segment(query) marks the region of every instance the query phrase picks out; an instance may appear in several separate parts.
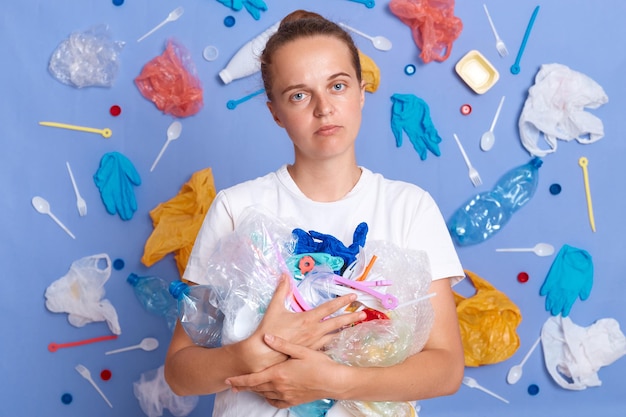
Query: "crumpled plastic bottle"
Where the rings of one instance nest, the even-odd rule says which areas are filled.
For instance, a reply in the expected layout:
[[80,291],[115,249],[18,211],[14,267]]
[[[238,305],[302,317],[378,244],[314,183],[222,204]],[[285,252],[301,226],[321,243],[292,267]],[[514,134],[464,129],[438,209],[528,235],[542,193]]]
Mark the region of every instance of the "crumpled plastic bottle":
[[224,315],[218,307],[219,303],[218,295],[213,287],[209,285],[188,285],[181,281],[173,281],[169,286],[169,292],[177,301],[178,318],[183,328],[195,344],[207,347],[217,347],[221,346],[221,334]]
[[153,276],[141,276],[131,273],[127,278],[127,282],[133,287],[135,295],[143,307],[149,312],[164,317],[170,330],[174,330],[178,314],[176,300],[170,294],[168,290],[169,283],[159,277]]
[[481,193],[471,198],[465,203],[453,214],[448,223],[448,227],[453,237],[459,245],[465,246],[480,243],[493,236],[507,224],[513,214],[527,203],[533,196],[536,190],[538,182],[538,170],[543,162],[540,158],[536,157],[530,161],[509,171],[502,176],[491,191]]

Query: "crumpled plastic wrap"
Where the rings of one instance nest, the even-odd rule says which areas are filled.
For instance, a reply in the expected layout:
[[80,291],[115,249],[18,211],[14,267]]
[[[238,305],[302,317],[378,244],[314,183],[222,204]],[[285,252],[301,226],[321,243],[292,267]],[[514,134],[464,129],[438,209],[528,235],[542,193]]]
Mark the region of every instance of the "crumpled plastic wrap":
[[516,330],[522,319],[520,309],[502,292],[493,287],[489,282],[470,271],[464,270],[467,276],[477,290],[474,296],[466,298],[454,292],[465,357],[465,365],[473,367],[501,362],[511,357],[519,348],[520,340]]
[[110,330],[117,335],[122,334],[116,310],[109,300],[103,298],[105,294],[104,285],[111,275],[111,261],[108,255],[103,253],[82,258],[73,262],[67,274],[52,283],[45,291],[46,307],[49,311],[57,313],[68,313],[68,322],[74,326],[81,327],[92,322],[106,321]]
[[[542,65],[535,78],[535,83],[529,90],[519,121],[519,130],[522,144],[531,155],[542,157],[557,150],[557,140],[570,141],[574,139],[579,143],[588,144],[594,143],[604,136],[604,127],[601,119],[584,109],[595,109],[608,102],[608,97],[601,86],[595,81],[586,75],[571,69],[565,65],[553,63]],[[542,134],[549,149],[539,148],[539,140]]]
[[[423,252],[402,250],[393,244],[374,240],[362,247],[357,256],[357,262],[361,265],[349,271],[362,271],[374,254],[377,258],[369,272],[367,280],[389,280],[393,283],[386,288],[387,294],[392,294],[398,298],[399,304],[395,309],[384,311],[389,320],[377,319],[359,324],[341,331],[325,348],[325,353],[338,362],[353,366],[390,366],[398,363],[422,349],[428,338],[434,319],[434,312],[427,295],[432,280],[427,254]],[[216,290],[220,310],[224,313],[224,322],[222,330],[222,344],[229,344],[245,339],[256,329],[272,296],[281,273],[289,271],[286,260],[290,258],[296,243],[290,227],[276,219],[252,208],[245,215],[235,231],[221,239],[212,254],[208,269],[208,281]],[[391,402],[368,403],[357,401],[345,401],[344,408],[356,410],[364,416],[389,415],[394,416],[413,415],[409,403]],[[389,410],[388,414],[371,413],[366,410]],[[367,297],[363,297],[363,304],[368,306]]]
[[98,25],[82,32],[75,32],[59,44],[52,54],[49,63],[48,69],[52,76],[62,83],[78,88],[93,86],[100,87],[111,87],[118,73],[120,64],[119,54],[125,43],[112,40],[107,25]]
[[420,58],[426,63],[434,61],[444,62],[451,53],[453,43],[461,33],[463,26],[462,20],[454,15],[455,0],[390,0],[389,7],[391,12],[410,28],[415,43],[421,51]]
[[159,368],[142,373],[139,380],[133,383],[133,391],[135,396],[138,400],[142,411],[149,417],[158,417],[163,415],[164,409],[168,409],[171,414],[176,417],[182,417],[186,416],[194,410],[199,401],[199,396],[177,396],[171,389],[165,380],[164,375],[164,367],[162,364]]
[[177,195],[168,201],[157,205],[150,213],[154,230],[147,240],[144,247],[144,253],[141,260],[144,265],[149,267],[160,260],[169,253],[174,252],[174,257],[181,278],[185,269],[198,232],[206,214],[216,195],[214,180],[211,168],[207,168],[193,173],[188,182],[183,185]]
[[187,49],[181,44],[173,40],[168,40],[164,53],[146,64],[139,75],[135,79],[135,83],[141,94],[147,99],[153,102],[159,110],[166,114],[181,118],[191,116],[199,112],[203,106],[203,92],[200,80],[197,76],[196,68]]

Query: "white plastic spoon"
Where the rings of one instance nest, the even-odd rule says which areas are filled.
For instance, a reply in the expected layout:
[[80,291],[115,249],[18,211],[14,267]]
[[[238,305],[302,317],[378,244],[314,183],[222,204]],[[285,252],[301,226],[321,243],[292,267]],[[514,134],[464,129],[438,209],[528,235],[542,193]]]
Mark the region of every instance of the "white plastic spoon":
[[140,42],[147,37],[166,24],[170,22],[176,21],[177,19],[181,17],[184,12],[184,11],[183,7],[178,7],[168,14],[167,18],[152,29],[144,35],[137,40],[137,42]]
[[75,367],[75,368],[79,374],[85,378],[85,379],[91,383],[91,384],[97,391],[110,407],[113,408],[112,404],[111,403],[105,395],[97,385],[91,376],[91,374],[89,370],[83,365],[78,363]]
[[179,121],[175,121],[167,128],[167,140],[161,149],[157,157],[151,167],[149,172],[152,172],[156,166],[170,142],[175,140],[179,138],[182,131],[182,125]]
[[507,375],[506,379],[509,384],[513,384],[517,383],[520,379],[522,375],[522,370],[523,366],[540,342],[541,338],[539,337],[524,357],[520,363],[511,367]]
[[158,340],[151,337],[147,337],[142,340],[139,344],[118,349],[105,352],[105,355],[109,355],[136,349],[142,349],[145,351],[152,351],[158,348],[159,344]]
[[463,380],[463,384],[471,388],[475,388],[480,390],[495,398],[496,398],[508,404],[509,402],[508,400],[483,387],[473,378],[469,377],[464,377]]
[[349,30],[370,40],[375,48],[382,51],[387,51],[392,48],[392,44],[390,40],[383,36],[375,36],[373,37],[362,32],[343,23],[339,23],[339,25]]
[[486,152],[490,150],[493,146],[495,142],[495,136],[493,132],[501,111],[503,103],[505,99],[503,95],[498,106],[491,125],[489,130],[484,133],[481,138],[480,145],[481,149]]
[[39,196],[34,196],[31,201],[34,208],[40,213],[49,215],[68,235],[74,239],[76,238],[71,231],[51,212],[49,202],[45,199]]
[[555,249],[552,245],[545,243],[537,243],[534,247],[530,248],[502,248],[496,249],[496,252],[534,252],[538,256],[549,256],[554,253]]

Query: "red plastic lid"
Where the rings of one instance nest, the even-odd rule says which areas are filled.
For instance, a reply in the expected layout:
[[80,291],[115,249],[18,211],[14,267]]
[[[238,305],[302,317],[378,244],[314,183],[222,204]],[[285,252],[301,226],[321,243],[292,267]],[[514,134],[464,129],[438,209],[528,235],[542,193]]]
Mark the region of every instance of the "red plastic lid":
[[463,104],[460,109],[461,113],[461,114],[465,115],[469,115],[472,111],[472,109],[471,105],[467,104]]

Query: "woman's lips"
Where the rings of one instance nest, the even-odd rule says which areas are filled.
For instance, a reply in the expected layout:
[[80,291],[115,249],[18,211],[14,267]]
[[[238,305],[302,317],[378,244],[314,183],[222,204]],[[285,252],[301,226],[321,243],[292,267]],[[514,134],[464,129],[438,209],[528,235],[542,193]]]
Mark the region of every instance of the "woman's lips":
[[320,127],[316,132],[316,134],[323,136],[329,136],[335,134],[340,128],[339,126],[335,125],[327,125]]

